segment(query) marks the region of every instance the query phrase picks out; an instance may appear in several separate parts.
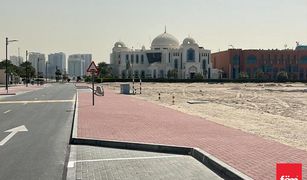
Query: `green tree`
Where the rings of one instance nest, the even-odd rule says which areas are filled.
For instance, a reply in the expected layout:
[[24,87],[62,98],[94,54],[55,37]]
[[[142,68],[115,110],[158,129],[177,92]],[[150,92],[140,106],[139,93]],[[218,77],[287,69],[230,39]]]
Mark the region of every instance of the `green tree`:
[[178,75],[178,70],[176,69],[171,69],[173,70],[169,70],[167,73],[167,77],[170,79],[177,79]]
[[6,60],[2,60],[4,61],[0,62],[0,69],[5,69],[7,68],[7,73],[17,75],[18,70],[16,69],[18,69],[17,66],[13,65],[9,59],[7,62],[7,67],[6,65]]
[[245,72],[240,72],[239,77],[239,79],[248,79],[249,77],[247,73]]
[[56,77],[56,82],[58,82],[61,78],[62,73],[61,73],[60,69],[56,69],[55,75]]
[[196,73],[195,78],[195,79],[200,80],[204,79],[203,78],[203,75],[200,73]]
[[264,72],[260,70],[257,70],[255,74],[255,78],[258,79],[263,80],[261,79],[265,79],[265,77],[266,77]]
[[112,69],[109,64],[108,64],[104,62],[100,62],[99,64],[98,62],[99,76],[101,78],[111,78],[113,77],[112,73]]
[[35,76],[35,68],[33,67],[32,66],[30,62],[28,61],[26,62],[22,62],[24,63],[20,64],[19,71],[19,76],[25,78],[28,76],[30,78],[36,77]]
[[281,71],[277,73],[277,80],[281,82],[284,82],[288,80],[288,75],[286,71]]

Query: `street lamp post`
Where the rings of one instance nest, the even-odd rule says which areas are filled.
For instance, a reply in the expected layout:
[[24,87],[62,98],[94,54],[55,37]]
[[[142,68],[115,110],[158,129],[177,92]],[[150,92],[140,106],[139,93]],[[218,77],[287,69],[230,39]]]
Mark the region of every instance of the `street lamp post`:
[[28,64],[27,60],[28,52],[26,49],[26,79],[25,77],[26,83],[26,87],[28,87]]
[[8,57],[7,59],[8,53],[8,46],[9,42],[15,42],[19,40],[8,40],[7,36],[6,38],[6,89],[8,94]]

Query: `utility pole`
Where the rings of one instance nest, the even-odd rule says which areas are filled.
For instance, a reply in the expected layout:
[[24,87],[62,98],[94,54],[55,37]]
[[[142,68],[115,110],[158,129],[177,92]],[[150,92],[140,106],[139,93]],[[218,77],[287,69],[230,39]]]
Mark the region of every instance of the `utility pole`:
[[7,57],[8,53],[8,39],[6,36],[6,89],[8,94],[8,61]]
[[28,52],[26,49],[26,79],[25,77],[26,83],[26,87],[28,87],[28,64],[27,60]]
[[9,42],[14,42],[19,41],[17,40],[11,40],[9,41],[7,36],[6,39],[6,89],[8,94],[8,57],[7,59],[8,53],[8,46]]

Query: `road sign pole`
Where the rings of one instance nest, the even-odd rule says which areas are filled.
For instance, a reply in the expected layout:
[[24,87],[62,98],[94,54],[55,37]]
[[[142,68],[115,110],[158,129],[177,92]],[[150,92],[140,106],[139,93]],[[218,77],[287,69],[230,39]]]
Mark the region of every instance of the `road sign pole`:
[[92,72],[92,104],[94,107],[94,72]]
[[89,66],[87,70],[87,72],[90,72],[92,76],[92,104],[94,107],[94,77],[95,73],[98,73],[98,69],[93,60],[92,62]]

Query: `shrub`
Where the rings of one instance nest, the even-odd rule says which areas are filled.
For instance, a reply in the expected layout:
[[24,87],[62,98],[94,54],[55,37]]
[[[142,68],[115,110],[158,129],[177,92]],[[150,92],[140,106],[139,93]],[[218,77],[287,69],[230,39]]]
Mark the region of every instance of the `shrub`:
[[288,76],[287,72],[283,71],[281,71],[277,73],[277,78],[278,82],[284,82],[288,80]]

